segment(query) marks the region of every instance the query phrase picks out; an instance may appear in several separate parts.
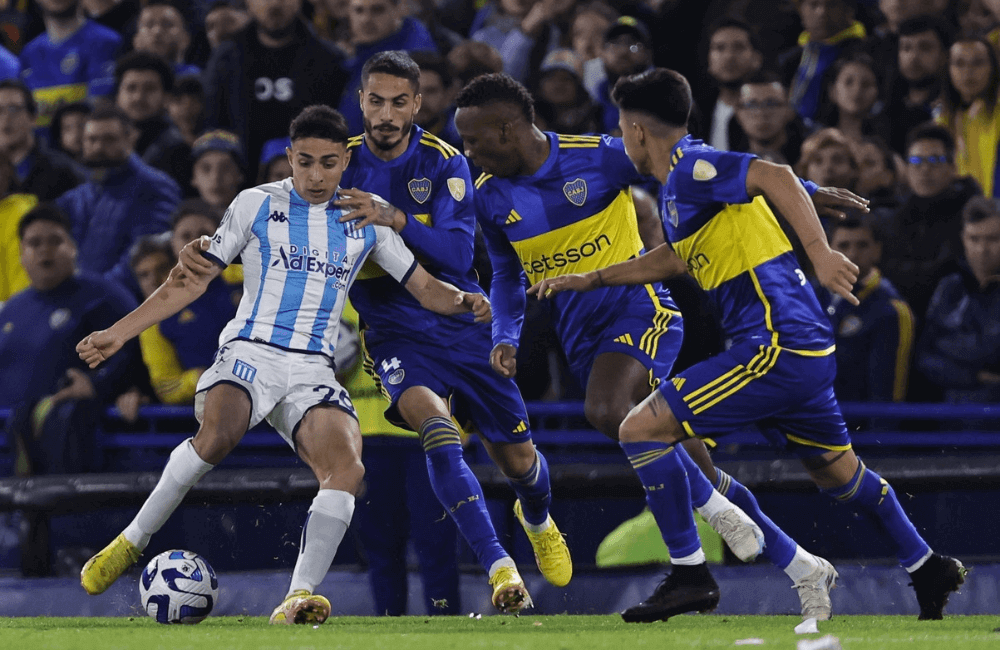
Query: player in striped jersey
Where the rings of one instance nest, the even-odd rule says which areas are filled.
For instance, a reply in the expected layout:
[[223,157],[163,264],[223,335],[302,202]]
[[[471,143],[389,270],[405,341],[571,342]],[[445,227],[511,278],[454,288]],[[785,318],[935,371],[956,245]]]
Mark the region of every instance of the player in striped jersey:
[[[631,411],[621,427],[622,446],[647,489],[647,499],[674,557],[700,558],[700,562],[678,565],[648,600],[622,613],[628,621],[652,621],[697,608],[718,590],[704,562],[685,487],[684,468],[673,451],[677,442],[698,436],[718,436],[756,423],[767,438],[796,454],[820,490],[839,501],[853,504],[877,521],[913,581],[922,619],[940,619],[949,594],[964,582],[965,570],[960,561],[933,553],[904,512],[891,486],[856,457],[833,390],[835,368],[832,330],[769,204],[780,210],[801,240],[822,286],[854,305],[859,301],[851,292],[859,268],[830,247],[808,192],[788,167],[765,162],[750,154],[720,152],[689,136],[686,127],[692,104],[689,84],[681,74],[661,68],[619,80],[613,94],[621,108],[620,122],[627,153],[637,169],[662,181],[662,222],[676,253],[666,244],[638,258],[593,272],[540,281],[528,291],[552,296],[564,291],[633,284],[690,272],[718,306],[730,346],[728,350],[679,373]],[[832,582],[837,573],[817,566],[816,577]]]
[[[625,152],[621,139],[604,136],[566,136],[542,132],[533,126],[531,97],[523,87],[504,75],[485,75],[474,80],[459,95],[456,122],[470,157],[485,170],[477,182],[476,209],[493,260],[494,366],[500,373],[516,372],[514,353],[525,303],[524,279],[531,284],[588,271],[633,258],[643,252],[628,185],[650,180],[637,172]],[[591,423],[615,441],[625,415],[669,376],[682,339],[681,320],[657,277],[640,286],[602,286],[587,294],[556,294],[552,306],[561,342],[571,367],[586,390],[585,411]],[[760,534],[766,542],[762,553],[799,583],[797,576],[829,564],[802,549],[761,512],[751,492],[713,465],[701,440],[691,439],[675,455],[685,466],[692,503],[741,559],[748,560],[761,551]],[[797,585],[804,617],[829,618],[829,583],[817,588],[815,581]],[[656,222],[650,229],[662,235],[662,226]],[[747,526],[747,513],[756,524]]]
[[195,437],[182,443],[172,453],[160,481],[133,521],[111,544],[88,561],[81,574],[82,585],[91,595],[105,591],[139,556],[153,535],[180,503],[188,489],[233,449],[247,429],[266,418],[311,468],[321,485],[303,528],[300,550],[287,596],[270,617],[272,623],[321,623],[330,613],[329,601],[313,592],[325,576],[349,524],[364,471],[360,458],[361,440],[353,404],[336,379],[333,360],[341,312],[352,282],[369,256],[429,309],[446,314],[473,312],[478,320],[489,320],[490,306],[482,294],[463,292],[429,275],[415,260],[398,235],[389,228],[340,222],[345,211],[333,204],[343,170],[349,161],[346,123],[341,115],[325,105],[306,108],[290,125],[292,178],[240,192],[214,236],[191,243],[167,281],[138,308],[110,328],[90,335],[78,345],[78,353],[92,368],[116,352],[124,342],[191,303],[240,254],[244,268],[244,293],[235,318],[224,328],[214,363],[199,379],[196,409],[201,425]]
[[[515,612],[531,602],[516,566],[497,538],[479,483],[464,460],[459,431],[451,416],[472,424],[518,497],[514,509],[534,549],[539,568],[550,583],[563,588],[573,576],[569,549],[549,513],[551,494],[547,461],[533,446],[525,407],[514,380],[498,376],[490,367],[491,334],[488,325],[474,323],[467,315],[444,316],[427,311],[374,264],[368,264],[351,290],[351,300],[366,325],[362,334],[369,369],[391,402],[386,414],[390,421],[419,432],[433,491],[451,515],[487,573],[494,590],[493,602],[501,611]],[[361,96],[365,135],[351,140],[352,160],[341,181],[346,188],[337,204],[353,209],[347,218],[357,218],[360,225],[378,223],[395,229],[433,275],[466,291],[481,292],[472,266],[475,220],[470,174],[467,161],[456,149],[412,123],[421,105],[419,90],[420,68],[404,51],[387,51],[373,56],[363,66]],[[370,193],[383,197],[387,202],[375,201]]]

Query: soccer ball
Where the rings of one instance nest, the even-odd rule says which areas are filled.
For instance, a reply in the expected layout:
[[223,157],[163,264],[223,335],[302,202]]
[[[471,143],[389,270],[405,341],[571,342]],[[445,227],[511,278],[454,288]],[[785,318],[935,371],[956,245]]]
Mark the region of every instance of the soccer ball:
[[219,589],[216,574],[205,558],[191,551],[171,550],[162,553],[153,558],[142,572],[139,588],[142,606],[150,617],[163,624],[197,624],[210,614],[218,598]]

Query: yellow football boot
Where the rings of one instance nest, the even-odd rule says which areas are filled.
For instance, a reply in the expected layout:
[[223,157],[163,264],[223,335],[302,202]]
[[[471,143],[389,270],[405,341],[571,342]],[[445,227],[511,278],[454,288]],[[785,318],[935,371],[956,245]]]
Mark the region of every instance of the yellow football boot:
[[126,539],[123,534],[119,534],[111,543],[87,561],[81,571],[81,584],[88,594],[95,595],[103,593],[131,566],[136,563],[142,553],[138,548]]
[[533,605],[524,583],[515,567],[503,566],[498,568],[489,581],[494,589],[492,599],[494,606],[502,613],[517,613],[522,609]]
[[549,525],[547,529],[539,533],[531,532],[523,516],[522,508],[519,499],[514,503],[514,512],[523,527],[534,550],[537,566],[548,582],[557,587],[564,587],[569,583],[572,577],[572,562],[570,552],[563,536],[550,515],[548,519]]
[[316,594],[312,594],[305,590],[297,590],[287,597],[273,612],[270,618],[270,624],[321,624],[330,616],[331,606],[327,598]]

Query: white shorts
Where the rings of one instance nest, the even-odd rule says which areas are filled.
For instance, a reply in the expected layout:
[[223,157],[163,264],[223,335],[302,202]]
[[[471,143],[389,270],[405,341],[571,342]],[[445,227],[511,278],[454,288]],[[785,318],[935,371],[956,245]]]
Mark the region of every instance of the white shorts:
[[198,381],[195,399],[195,415],[200,423],[203,419],[205,399],[208,390],[219,384],[231,384],[245,391],[251,402],[251,414],[248,428],[252,428],[265,418],[295,450],[294,434],[306,411],[319,404],[328,404],[339,408],[357,419],[357,414],[346,390],[338,383],[330,360],[326,356],[286,351],[263,344],[238,340],[225,344],[217,351],[213,365],[204,372]]

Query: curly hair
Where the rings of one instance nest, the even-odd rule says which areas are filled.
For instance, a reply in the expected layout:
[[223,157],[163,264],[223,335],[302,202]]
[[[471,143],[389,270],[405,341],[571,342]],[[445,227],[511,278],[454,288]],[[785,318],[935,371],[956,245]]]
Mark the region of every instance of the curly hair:
[[534,122],[535,118],[534,99],[526,87],[505,73],[493,73],[479,76],[470,81],[460,92],[455,101],[457,108],[478,107],[493,103],[506,103],[516,105],[529,124]]

